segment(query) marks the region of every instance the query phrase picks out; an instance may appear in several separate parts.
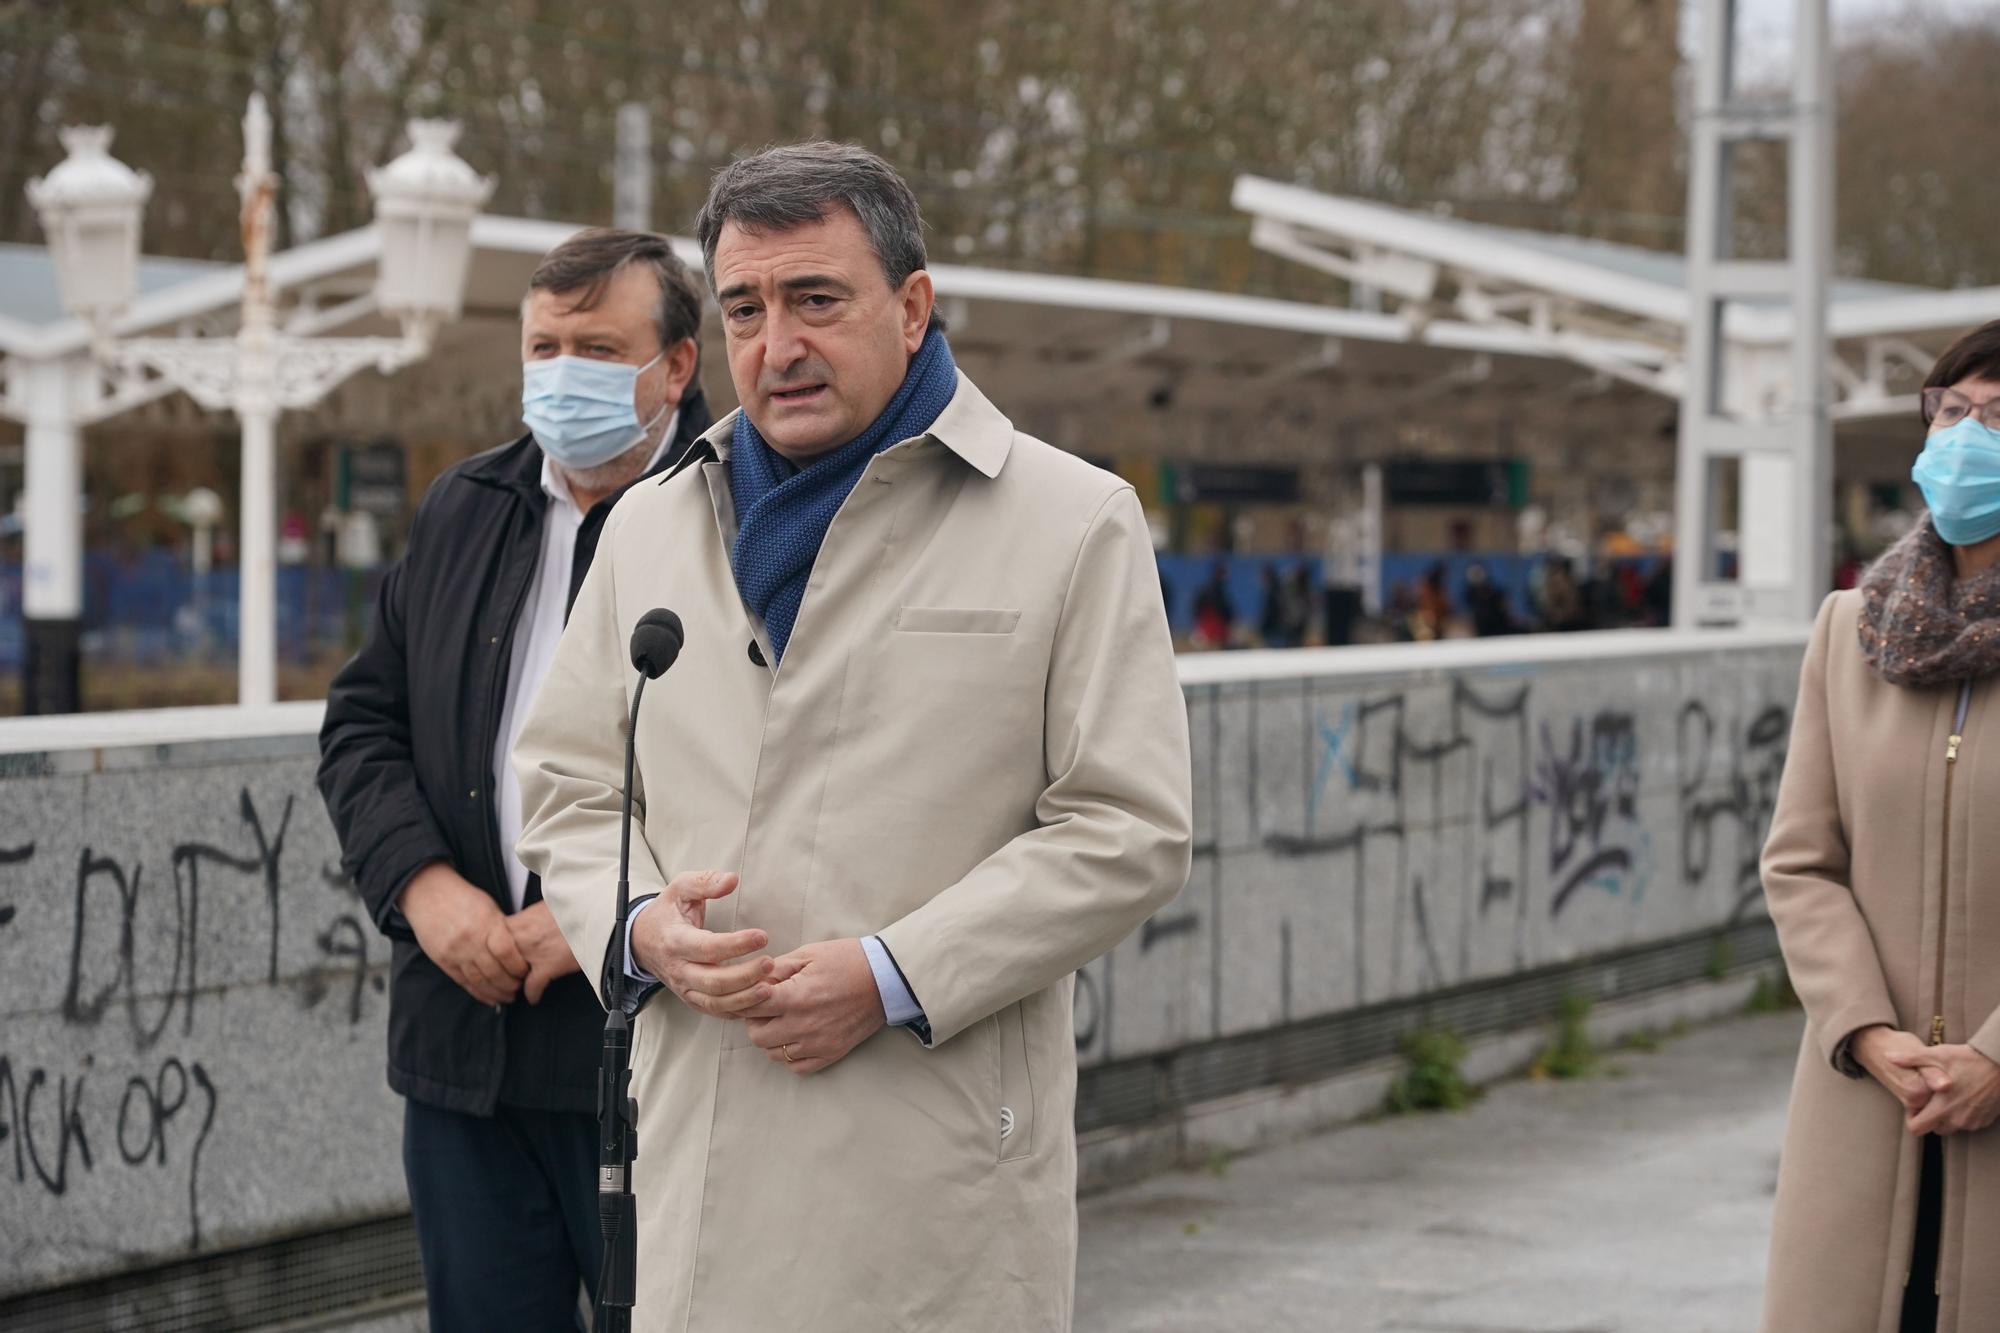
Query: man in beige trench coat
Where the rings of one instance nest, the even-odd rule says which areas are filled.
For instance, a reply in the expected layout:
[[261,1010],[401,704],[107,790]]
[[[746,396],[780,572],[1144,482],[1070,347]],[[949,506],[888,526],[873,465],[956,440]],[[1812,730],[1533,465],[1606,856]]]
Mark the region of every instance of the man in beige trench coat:
[[[1070,1328],[1075,1256],[1072,973],[1174,897],[1189,871],[1191,806],[1187,727],[1146,524],[1130,486],[1022,433],[953,366],[933,305],[915,199],[885,162],[857,148],[812,143],[766,151],[720,172],[698,223],[741,410],[704,435],[697,465],[631,492],[613,512],[515,756],[526,814],[520,850],[587,973],[663,979],[634,1023],[640,1286],[634,1327],[690,1333],[821,1330],[1019,1333]],[[678,664],[647,692],[636,727],[634,895],[630,957],[614,956],[622,748],[633,677],[626,645],[637,618],[656,605],[675,610],[687,629]]]

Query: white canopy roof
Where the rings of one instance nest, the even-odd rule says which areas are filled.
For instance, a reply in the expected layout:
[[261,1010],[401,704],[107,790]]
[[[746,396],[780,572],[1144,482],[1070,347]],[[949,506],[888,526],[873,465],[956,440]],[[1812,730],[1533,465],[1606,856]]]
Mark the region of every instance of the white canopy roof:
[[[1654,390],[1678,393],[1680,351],[1691,309],[1681,256],[1595,240],[1515,230],[1340,196],[1246,175],[1236,181],[1232,202],[1253,217],[1252,239],[1259,247],[1380,293],[1413,328],[1442,317],[1457,319]],[[1836,418],[1906,413],[1914,405],[1907,384],[1927,371],[1937,347],[1967,328],[2000,315],[2000,287],[1942,290],[1862,280],[1837,280],[1829,295],[1828,329],[1835,344]],[[1723,332],[1732,345],[1781,348],[1790,336],[1790,315],[1782,296],[1741,303],[1727,313]],[[1629,362],[1605,341],[1623,338],[1649,344],[1654,357]]]
[[[1379,380],[1418,384],[1450,370],[1437,353],[1455,353],[1485,381],[1497,375],[1513,375],[1526,387],[1577,382],[1578,376],[1511,332],[1453,318],[1434,321],[1417,331],[1396,314],[1176,287],[939,263],[930,267],[943,309],[973,360],[997,357],[1022,372],[1021,389],[1054,390],[1045,373],[1052,367],[1089,373],[1060,376],[1072,389],[1095,395],[1129,393],[1136,401],[1168,375],[1180,382],[1207,377],[1218,394],[1228,385],[1309,376],[1338,367],[1352,386]],[[290,329],[308,333],[392,331],[376,310],[370,290],[380,239],[372,225],[275,254],[269,272]],[[115,328],[120,337],[177,333],[212,336],[232,331],[242,283],[241,266],[148,258],[141,263],[141,293]],[[86,325],[61,315],[48,258],[40,247],[0,246],[0,353],[25,360],[86,354],[91,344]],[[580,225],[484,215],[475,220],[466,307],[468,318],[505,316],[510,323],[535,262]],[[1640,340],[1612,339],[1605,345],[1639,365],[1658,360],[1655,350]],[[699,272],[700,254],[692,239],[676,238],[676,251]],[[127,385],[115,405],[121,409],[144,400]],[[1005,376],[1007,369],[980,362],[981,377]]]
[[[975,361],[985,352],[1021,370],[1018,391],[1041,392],[1051,367],[1088,373],[1063,377],[1091,393],[1141,396],[1168,374],[1183,382],[1208,379],[1216,393],[1339,369],[1352,387],[1373,381],[1418,384],[1446,375],[1482,385],[1506,377],[1526,388],[1577,384],[1575,369],[1670,396],[1676,392],[1680,342],[1689,310],[1679,256],[1609,243],[1471,223],[1245,176],[1236,183],[1235,203],[1253,215],[1253,240],[1262,247],[1374,290],[1388,309],[1364,309],[1176,287],[941,263],[931,269],[944,310]],[[1948,336],[2000,313],[2000,287],[1946,291],[1844,280],[1834,290],[1829,323],[1837,342],[1838,417],[1874,416],[1909,411],[1908,384]],[[372,225],[301,245],[274,256],[270,273],[292,328],[304,332],[389,330],[369,293],[380,239]],[[147,257],[140,267],[140,294],[118,325],[118,334],[219,334],[233,330],[243,271],[235,265]],[[0,246],[0,353],[25,360],[84,354],[91,344],[87,327],[61,315],[47,254],[40,247]],[[485,215],[475,220],[467,315],[511,318],[536,260],[581,225]],[[1735,310],[1729,325],[1731,340],[1753,345],[1781,343],[1789,317],[1780,302]],[[106,407],[122,410],[148,397],[128,384]],[[700,255],[692,239],[676,238],[676,250],[699,271]],[[1007,374],[982,363],[984,377]]]

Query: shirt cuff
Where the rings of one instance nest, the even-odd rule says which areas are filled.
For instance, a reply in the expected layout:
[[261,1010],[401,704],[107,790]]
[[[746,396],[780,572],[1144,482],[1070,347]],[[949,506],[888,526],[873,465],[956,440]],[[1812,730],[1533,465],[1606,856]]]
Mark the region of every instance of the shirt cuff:
[[659,979],[636,964],[631,945],[633,929],[640,914],[656,900],[650,897],[631,907],[627,918],[624,942],[624,968],[626,977],[642,983],[659,985]]
[[1853,1051],[1855,1041],[1862,1032],[1877,1026],[1894,1026],[1889,1024],[1869,1023],[1856,1028],[1840,1039],[1835,1045],[1832,1052],[1832,1064],[1837,1071],[1851,1079],[1858,1080],[1867,1077],[1868,1071],[1856,1058]]
[[892,1026],[904,1026],[924,1021],[923,1011],[908,987],[886,947],[878,937],[873,935],[862,938],[861,942],[881,998],[887,1023]]

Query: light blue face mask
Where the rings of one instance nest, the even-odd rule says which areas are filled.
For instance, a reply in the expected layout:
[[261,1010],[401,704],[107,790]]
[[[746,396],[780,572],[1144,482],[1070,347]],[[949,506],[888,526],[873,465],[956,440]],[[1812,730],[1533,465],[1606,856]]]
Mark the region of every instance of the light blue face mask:
[[651,421],[641,424],[636,416],[635,393],[637,376],[660,360],[665,351],[642,366],[570,355],[528,361],[523,364],[522,417],[543,450],[561,466],[585,470],[606,463],[637,444],[667,412],[671,405],[663,406]]
[[1970,415],[1953,426],[1929,436],[1912,470],[1912,477],[1923,494],[1937,532],[1944,541],[1955,546],[1973,545],[2000,535],[2000,435]]

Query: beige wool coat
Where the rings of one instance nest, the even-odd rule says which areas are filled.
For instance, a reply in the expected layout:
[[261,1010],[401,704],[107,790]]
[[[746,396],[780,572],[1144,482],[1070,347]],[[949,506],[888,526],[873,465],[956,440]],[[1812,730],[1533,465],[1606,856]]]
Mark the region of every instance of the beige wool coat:
[[[1905,688],[1881,681],[1864,659],[1857,640],[1858,592],[1837,592],[1822,606],[1804,664],[1790,748],[1762,864],[1767,900],[1809,1025],[1796,1073],[1780,1172],[1763,1328],[1769,1333],[1896,1333],[1911,1250],[1920,1173],[1920,1142],[1905,1132],[1900,1104],[1872,1078],[1836,1066],[1844,1041],[1864,1026],[1887,1023],[1929,1039],[1934,1015],[1944,1020],[1944,1038],[2000,1060],[2000,687],[1991,676],[1974,683],[1958,758],[1946,761],[1959,687]],[[2000,1127],[1945,1138],[1940,1333],[1992,1333],[2000,1328]]]
[[1073,974],[1173,897],[1188,876],[1192,816],[1187,722],[1147,527],[1134,491],[1119,479],[1021,433],[966,378],[931,431],[874,457],[825,535],[782,666],[774,673],[750,658],[776,659],[732,581],[733,508],[726,464],[734,415],[703,437],[720,458],[628,492],[611,516],[515,755],[526,818],[520,849],[585,971],[596,978],[613,932],[623,740],[634,677],[626,646],[636,620],[655,605],[678,612],[687,636],[676,666],[646,689],[638,724],[633,896],[688,870],[736,870],[741,887],[709,908],[711,930],[766,929],[774,957],[807,942],[880,934],[930,1023],[931,1047],[903,1028],[881,1030],[824,1073],[796,1077],[749,1042],[743,1024],[700,1015],[663,990],[637,1016],[633,1041],[638,1127],[638,1330],[725,1333],[789,1329],[1003,1333],[1070,1328],[1075,1255]]

